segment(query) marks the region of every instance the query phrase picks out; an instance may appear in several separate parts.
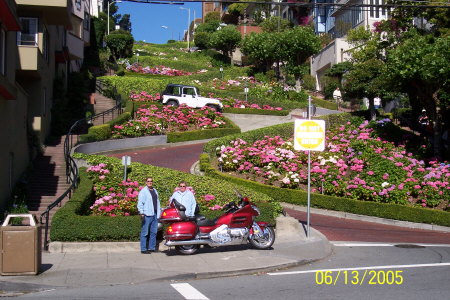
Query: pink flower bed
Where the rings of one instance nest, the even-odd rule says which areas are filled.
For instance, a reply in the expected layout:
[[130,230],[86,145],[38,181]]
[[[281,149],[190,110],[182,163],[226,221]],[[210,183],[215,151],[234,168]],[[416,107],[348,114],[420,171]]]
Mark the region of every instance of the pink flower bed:
[[133,137],[162,134],[165,132],[194,130],[199,129],[207,129],[224,127],[226,123],[222,114],[208,107],[204,107],[200,109],[194,109],[183,105],[179,107],[166,106],[160,107],[152,104],[150,107],[142,107],[137,110],[135,119],[131,120],[124,124],[120,125],[115,125],[111,135],[114,138]]
[[[311,175],[313,192],[369,201],[415,205],[425,207],[436,207],[443,209],[447,208],[450,197],[450,164],[433,162],[427,165],[422,161],[415,158],[401,146],[397,147],[392,143],[375,136],[374,131],[367,121],[359,125],[348,124],[327,129],[326,148],[325,152],[312,152],[312,164]],[[224,171],[232,171],[254,180],[287,188],[304,188],[307,183],[307,153],[302,151],[294,151],[292,140],[283,140],[280,136],[270,137],[266,136],[264,140],[259,140],[251,144],[241,139],[234,140],[228,145],[224,145],[217,150],[219,162]],[[384,126],[382,122],[374,126]]]
[[133,72],[145,74],[161,75],[170,76],[180,76],[191,75],[194,73],[181,70],[174,69],[169,67],[161,66],[157,66],[153,68],[149,67],[150,66],[144,67],[140,65],[135,63],[127,67],[127,70]]
[[138,102],[156,102],[160,100],[160,94],[158,93],[154,95],[148,93],[144,91],[142,91],[138,93],[131,93],[131,95],[129,97],[131,101]]
[[[138,196],[139,192],[145,185],[140,186],[138,181],[129,179],[126,181],[118,181],[114,174],[109,170],[107,165],[103,163],[89,167],[87,172],[94,183],[95,201],[90,207],[91,215],[116,217],[117,216],[130,216],[138,214],[137,208]],[[211,210],[219,210],[223,207],[217,201],[215,195],[207,194],[202,196],[196,195],[197,203],[203,208]],[[195,194],[195,190],[191,187],[187,188]],[[168,204],[161,200],[161,206]],[[174,191],[179,190],[178,186]]]

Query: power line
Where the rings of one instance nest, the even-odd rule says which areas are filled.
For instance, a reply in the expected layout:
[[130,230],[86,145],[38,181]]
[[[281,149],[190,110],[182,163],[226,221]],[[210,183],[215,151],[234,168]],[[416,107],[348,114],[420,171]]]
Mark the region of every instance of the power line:
[[[400,2],[411,3],[411,4],[399,4],[395,3],[385,4],[387,3],[379,4],[350,3],[340,3],[306,2],[286,2],[264,1],[250,1],[246,0],[242,1],[236,0],[220,0],[216,1],[206,0],[160,0],[156,1],[148,0],[123,0],[123,1],[140,3],[157,4],[164,4],[181,5],[185,3],[225,3],[229,4],[233,3],[250,4],[272,5],[277,6],[302,7],[308,8],[329,7],[341,7],[345,8],[350,7],[359,7],[368,8],[372,7],[393,9],[398,8],[450,8],[450,3],[446,2],[416,1],[408,1],[404,0]],[[423,3],[431,3],[429,4],[421,4]],[[432,4],[440,4],[438,5],[430,5]],[[418,4],[412,4],[413,3],[420,3]]]

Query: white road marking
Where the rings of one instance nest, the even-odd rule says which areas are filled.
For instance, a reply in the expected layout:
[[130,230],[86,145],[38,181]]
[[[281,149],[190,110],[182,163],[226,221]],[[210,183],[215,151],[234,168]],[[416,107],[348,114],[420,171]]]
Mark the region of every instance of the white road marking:
[[373,243],[369,242],[365,243],[357,242],[331,242],[334,246],[341,247],[389,247],[401,245],[411,245],[427,247],[450,247],[450,244],[436,244],[416,243]]
[[273,273],[266,273],[269,275],[288,275],[299,274],[314,273],[320,271],[324,272],[329,271],[333,272],[338,271],[364,270],[369,269],[385,269],[406,268],[410,268],[429,267],[433,267],[450,266],[450,262],[448,263],[436,263],[424,264],[402,265],[395,265],[377,266],[359,267],[347,268],[325,269],[310,270],[300,271],[285,272]]
[[175,284],[171,284],[171,286],[181,294],[185,299],[192,300],[209,300],[209,298],[208,298],[196,289],[189,284],[187,283],[179,283]]

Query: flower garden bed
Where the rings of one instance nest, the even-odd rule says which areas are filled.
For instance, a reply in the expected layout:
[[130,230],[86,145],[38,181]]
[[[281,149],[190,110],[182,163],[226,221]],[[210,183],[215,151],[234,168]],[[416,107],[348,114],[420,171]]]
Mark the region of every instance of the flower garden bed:
[[[429,223],[450,226],[450,213],[443,210],[448,210],[450,168],[448,164],[435,164],[425,165],[423,161],[418,160],[405,150],[404,146],[397,147],[392,143],[375,136],[375,132],[394,131],[391,123],[385,121],[370,125],[362,122],[357,117],[358,122],[347,124],[343,120],[350,119],[347,114],[343,116],[327,116],[328,146],[329,152],[312,153],[312,170],[313,206],[409,221]],[[211,141],[204,147],[209,156],[202,165],[206,172],[222,179],[266,192],[279,201],[301,204],[305,204],[306,196],[307,171],[306,167],[307,157],[305,153],[294,151],[288,140],[293,134],[293,124],[283,124]],[[218,162],[217,158],[221,158],[221,165],[223,172],[217,170]]]
[[115,125],[112,134],[112,138],[136,137],[140,136],[166,134],[170,132],[180,132],[194,130],[199,130],[219,128],[224,128],[227,123],[222,114],[208,107],[204,107],[200,109],[195,109],[182,105],[180,107],[151,105],[149,106],[142,105],[136,112],[133,119],[121,125]]
[[275,224],[274,218],[281,212],[281,206],[267,195],[245,188],[211,178],[205,178],[173,170],[133,162],[129,169],[129,180],[123,182],[123,167],[120,160],[115,158],[102,156],[79,154],[74,154],[78,158],[84,159],[94,167],[80,169],[80,185],[70,200],[60,209],[56,213],[52,221],[51,240],[64,241],[134,241],[139,239],[140,225],[140,219],[137,215],[136,204],[138,191],[143,187],[146,177],[152,176],[160,196],[162,208],[166,205],[170,197],[180,180],[186,180],[191,185],[201,209],[201,213],[210,218],[218,217],[221,213],[220,209],[224,204],[237,199],[234,190],[238,190],[257,204],[261,211],[260,219]]

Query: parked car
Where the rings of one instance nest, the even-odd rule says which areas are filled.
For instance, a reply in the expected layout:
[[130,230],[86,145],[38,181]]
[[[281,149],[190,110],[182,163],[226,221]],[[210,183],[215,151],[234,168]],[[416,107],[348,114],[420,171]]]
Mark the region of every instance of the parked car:
[[179,84],[168,84],[165,89],[161,94],[162,96],[161,100],[163,104],[167,105],[176,106],[183,104],[193,108],[201,108],[205,106],[209,107],[217,111],[221,112],[223,109],[223,105],[220,100],[212,98],[202,97],[199,92],[198,88],[194,86],[190,86]]

